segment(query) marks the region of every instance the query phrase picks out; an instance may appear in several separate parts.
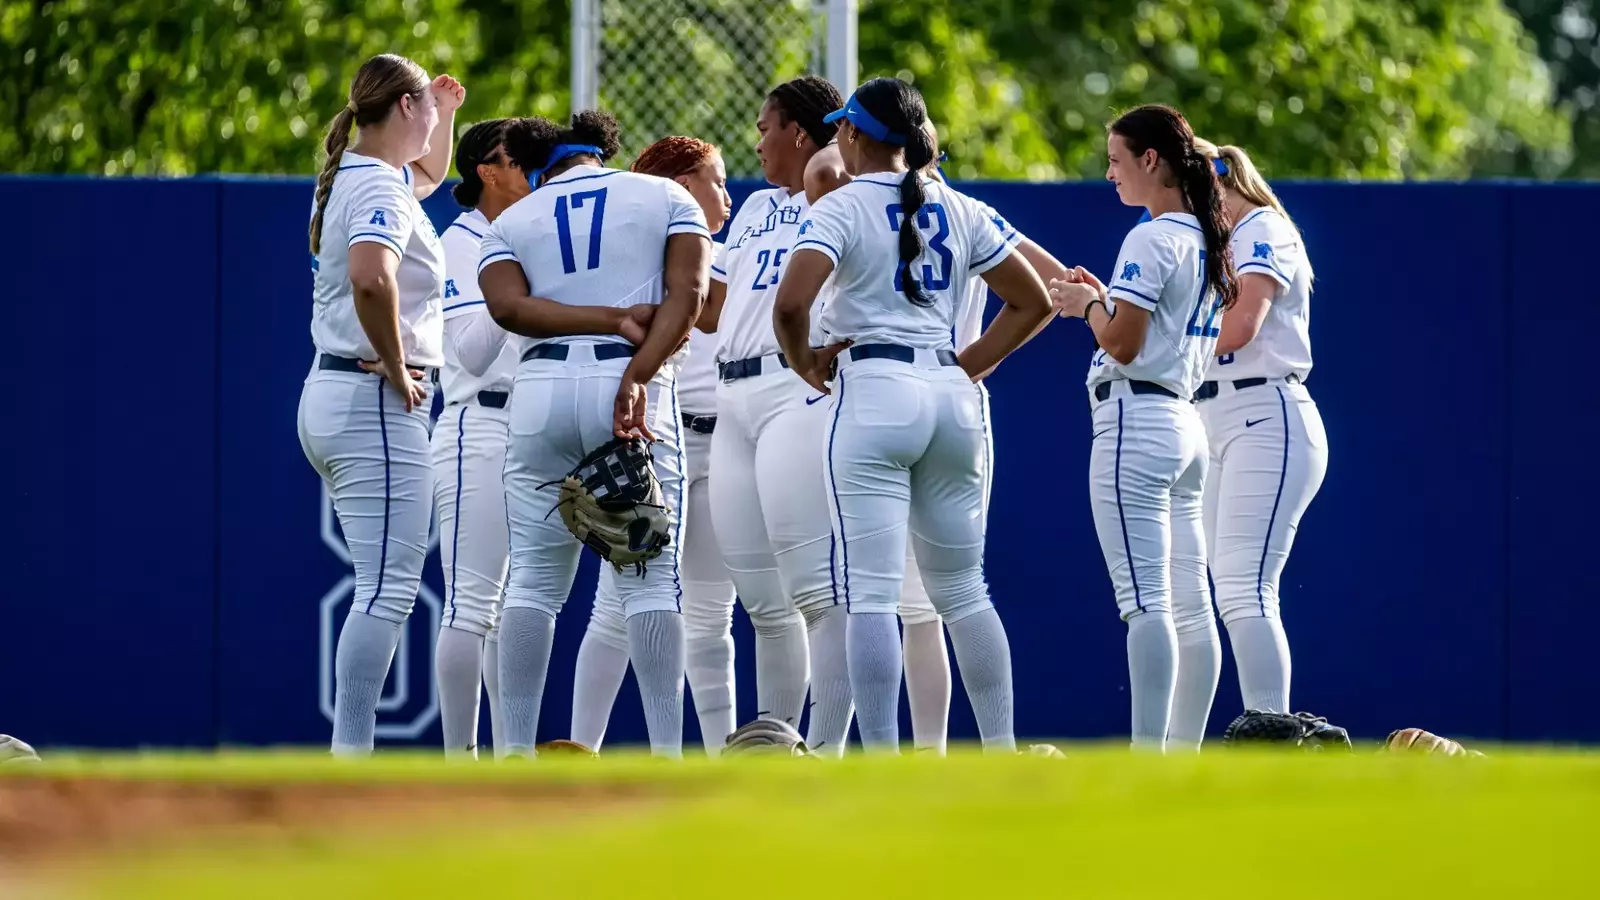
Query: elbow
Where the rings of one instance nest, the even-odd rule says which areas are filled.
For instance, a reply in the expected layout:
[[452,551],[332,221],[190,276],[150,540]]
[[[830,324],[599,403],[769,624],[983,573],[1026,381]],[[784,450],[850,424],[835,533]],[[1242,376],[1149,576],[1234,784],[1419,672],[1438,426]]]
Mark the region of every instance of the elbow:
[[388,274],[380,270],[375,273],[351,272],[351,283],[354,297],[357,302],[370,303],[379,301],[390,296],[392,282]]
[[1133,341],[1112,339],[1101,345],[1103,350],[1116,362],[1120,365],[1130,365],[1137,359],[1141,347]]

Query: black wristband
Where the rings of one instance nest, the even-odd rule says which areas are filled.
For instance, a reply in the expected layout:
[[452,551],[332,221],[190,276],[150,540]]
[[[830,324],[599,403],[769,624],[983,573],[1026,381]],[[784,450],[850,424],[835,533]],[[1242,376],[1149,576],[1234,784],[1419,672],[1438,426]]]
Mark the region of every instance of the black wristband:
[[1084,307],[1082,319],[1089,325],[1089,314],[1090,310],[1094,305],[1099,304],[1107,313],[1109,319],[1110,315],[1109,309],[1104,301],[1098,298],[1088,302]]

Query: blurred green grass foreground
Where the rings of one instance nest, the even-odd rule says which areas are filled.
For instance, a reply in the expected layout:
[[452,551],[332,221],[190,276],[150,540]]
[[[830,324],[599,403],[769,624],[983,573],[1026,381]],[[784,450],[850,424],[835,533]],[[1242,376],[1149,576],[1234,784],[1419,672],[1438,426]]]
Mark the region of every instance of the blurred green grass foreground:
[[[74,805],[92,810],[57,824],[99,837],[13,866],[41,896],[148,898],[568,896],[711,897],[748,891],[882,897],[1034,897],[1275,896],[1303,892],[1351,896],[1585,896],[1600,800],[1600,756],[1501,752],[1477,761],[1392,756],[1211,752],[1191,758],[1140,758],[1121,748],[1073,747],[1066,760],[958,754],[942,761],[923,758],[658,762],[638,757],[446,766],[430,754],[342,764],[317,753],[173,757],[57,757],[29,773],[0,779],[0,811],[27,809],[40,824]],[[214,801],[223,796],[242,812],[235,822],[217,818]],[[195,827],[164,830],[175,816]]]

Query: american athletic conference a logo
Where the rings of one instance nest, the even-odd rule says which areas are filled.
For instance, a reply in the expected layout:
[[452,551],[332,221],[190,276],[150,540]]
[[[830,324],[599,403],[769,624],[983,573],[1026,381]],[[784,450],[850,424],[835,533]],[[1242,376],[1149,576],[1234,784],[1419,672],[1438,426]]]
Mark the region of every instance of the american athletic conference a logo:
[[[422,697],[414,700],[411,646],[414,632],[421,631],[421,646],[428,647],[441,624],[442,601],[424,581],[420,586],[417,603],[401,635],[378,708],[375,736],[381,739],[416,740],[438,719],[439,703],[433,668],[426,652],[418,654],[422,661],[417,667],[425,685]],[[319,709],[330,727],[334,720],[334,662],[337,639],[353,596],[356,579],[352,570],[341,578],[322,598],[319,607]],[[347,545],[337,520],[331,497],[324,482],[321,489],[320,528],[322,543],[348,568],[351,564]],[[439,543],[436,518],[430,521],[428,556],[437,552]]]

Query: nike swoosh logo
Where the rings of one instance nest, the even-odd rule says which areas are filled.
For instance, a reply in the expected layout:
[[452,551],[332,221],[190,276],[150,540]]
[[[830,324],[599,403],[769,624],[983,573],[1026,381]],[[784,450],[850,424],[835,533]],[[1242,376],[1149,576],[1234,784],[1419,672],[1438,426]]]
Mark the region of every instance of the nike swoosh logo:
[[824,394],[825,395],[820,395],[814,398],[808,398],[805,402],[807,406],[812,405],[824,399],[828,395]]
[[1267,421],[1272,417],[1267,417],[1262,419],[1252,420],[1246,420],[1245,425],[1248,428],[1252,427],[1265,421]]

